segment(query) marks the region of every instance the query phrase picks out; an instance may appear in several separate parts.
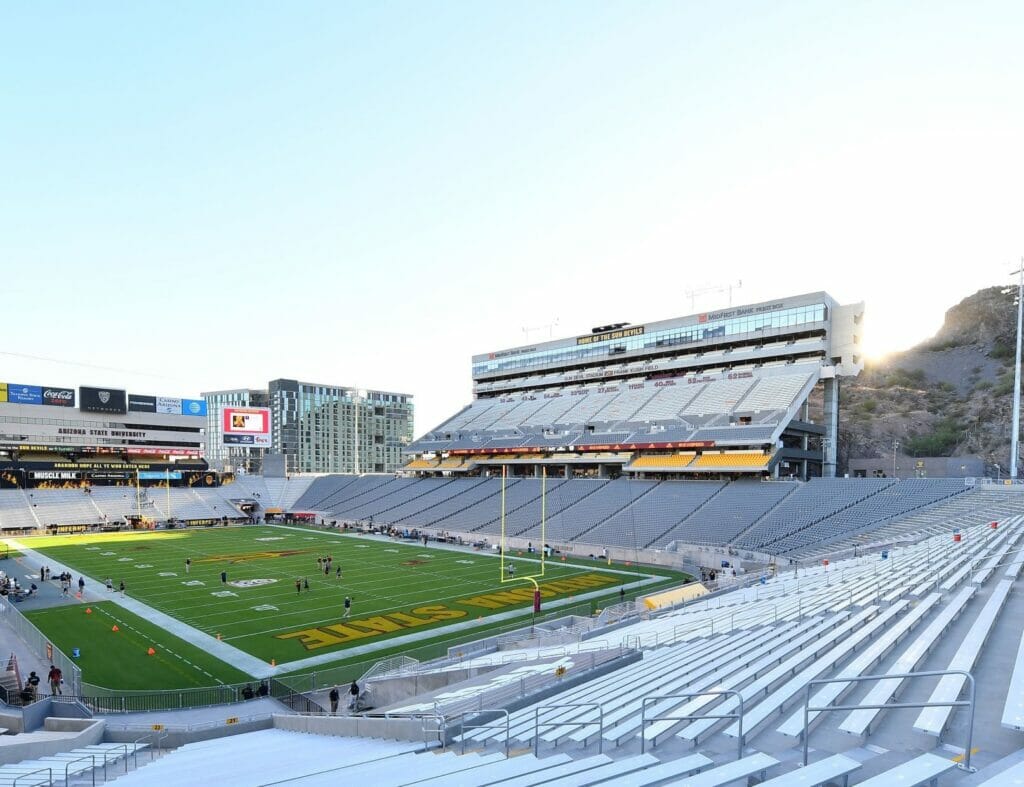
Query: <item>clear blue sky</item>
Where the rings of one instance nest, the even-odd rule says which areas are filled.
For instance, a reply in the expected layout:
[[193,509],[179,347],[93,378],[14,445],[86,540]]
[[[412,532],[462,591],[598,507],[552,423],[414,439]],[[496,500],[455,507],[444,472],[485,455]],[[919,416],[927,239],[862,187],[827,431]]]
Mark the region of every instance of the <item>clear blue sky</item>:
[[[571,335],[611,321],[643,322],[692,312],[685,290],[743,280],[737,301],[755,301],[818,288],[868,305],[869,351],[880,353],[907,346],[937,329],[945,309],[979,287],[1001,283],[1024,250],[1024,6],[1017,2],[931,2],[172,3],[0,3],[0,306],[0,380],[51,385],[103,384],[156,394],[194,396],[202,390],[259,385],[278,376],[411,392],[418,404],[417,434],[435,425],[470,400],[470,355],[542,338],[522,330],[559,321],[554,335]],[[721,306],[724,295],[697,299],[697,310]]]

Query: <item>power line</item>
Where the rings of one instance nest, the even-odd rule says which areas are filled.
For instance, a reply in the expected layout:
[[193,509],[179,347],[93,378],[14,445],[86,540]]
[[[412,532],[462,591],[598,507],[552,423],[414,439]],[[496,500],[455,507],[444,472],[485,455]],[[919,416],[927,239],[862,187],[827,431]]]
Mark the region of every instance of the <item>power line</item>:
[[35,361],[40,361],[69,366],[137,375],[169,380],[177,380],[170,376],[149,372],[141,371],[137,369],[129,369],[85,363],[29,354],[6,351],[0,351],[0,355]]

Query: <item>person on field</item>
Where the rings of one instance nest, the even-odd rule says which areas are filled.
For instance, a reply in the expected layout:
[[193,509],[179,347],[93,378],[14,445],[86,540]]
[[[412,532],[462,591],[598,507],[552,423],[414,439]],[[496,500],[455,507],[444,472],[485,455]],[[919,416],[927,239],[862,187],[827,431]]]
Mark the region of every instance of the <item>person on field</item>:
[[222,584],[226,584],[227,582],[227,573],[226,571],[222,571],[220,576]]
[[339,564],[336,569],[336,577],[339,581],[342,577],[342,570],[340,564]]
[[109,576],[105,582],[106,588],[108,592],[112,592],[113,590],[113,585],[112,580]]
[[79,595],[84,594],[85,584],[84,577],[79,577],[78,583],[79,591]]
[[349,689],[350,699],[350,709],[355,710],[358,705],[358,700],[360,691],[357,683],[354,679]]
[[303,578],[303,589],[307,591],[309,590],[309,587],[308,578]]
[[61,694],[62,671],[54,665],[51,665],[48,675],[48,679],[50,686],[51,694],[56,695]]
[[329,693],[330,706],[332,714],[336,714],[340,698],[340,694],[337,686],[334,686]]
[[344,600],[344,613],[343,618],[349,618],[351,611],[351,598],[347,595]]
[[296,589],[298,594],[301,594],[302,586],[301,578],[297,578],[295,582]]
[[191,562],[191,558],[186,558],[185,563],[185,567],[186,575],[190,573]]
[[119,589],[121,597],[125,597],[125,590],[126,588],[125,583],[122,579],[119,584]]

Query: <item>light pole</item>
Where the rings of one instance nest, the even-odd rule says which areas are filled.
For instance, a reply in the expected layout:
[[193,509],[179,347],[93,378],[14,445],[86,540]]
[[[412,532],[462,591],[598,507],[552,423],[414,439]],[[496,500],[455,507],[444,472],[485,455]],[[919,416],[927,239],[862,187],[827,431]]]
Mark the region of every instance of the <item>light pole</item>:
[[897,452],[899,448],[900,444],[899,439],[893,439],[893,478],[897,478]]
[[1011,463],[1010,476],[1013,481],[1017,479],[1017,470],[1020,406],[1021,368],[1022,330],[1022,318],[1024,318],[1024,258],[1022,258],[1020,270],[1014,272],[1019,278],[1017,297],[1017,322],[1015,368],[1013,396],[1011,447]]

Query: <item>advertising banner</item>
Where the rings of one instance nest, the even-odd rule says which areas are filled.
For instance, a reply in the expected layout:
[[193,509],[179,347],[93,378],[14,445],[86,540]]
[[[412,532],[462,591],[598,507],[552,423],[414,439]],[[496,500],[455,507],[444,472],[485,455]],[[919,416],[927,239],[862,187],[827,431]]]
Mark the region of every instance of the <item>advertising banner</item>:
[[74,389],[54,387],[44,387],[42,391],[42,404],[50,406],[75,407],[75,394]]
[[32,386],[10,383],[8,386],[8,401],[13,404],[42,404],[42,390],[40,386]]
[[182,399],[181,412],[182,415],[207,417],[207,405],[205,400],[201,399]]
[[164,414],[181,414],[181,399],[177,398],[163,397],[156,397],[156,412]]
[[183,474],[179,471],[140,471],[137,477],[141,480],[181,480]]
[[224,444],[246,445],[257,447],[271,447],[271,417],[269,408],[225,408],[223,412],[222,425],[223,440]]
[[63,481],[70,480],[78,480],[80,477],[80,473],[76,471],[30,471],[29,478],[36,480],[59,480]]
[[8,383],[0,383],[0,403],[4,403],[8,401]]
[[90,387],[79,387],[79,398],[80,402],[79,409],[84,412],[91,412],[121,414],[127,414],[127,391],[115,389],[102,389]]
[[128,410],[132,412],[143,412],[156,413],[157,401],[156,396],[139,395],[130,393],[128,396]]

